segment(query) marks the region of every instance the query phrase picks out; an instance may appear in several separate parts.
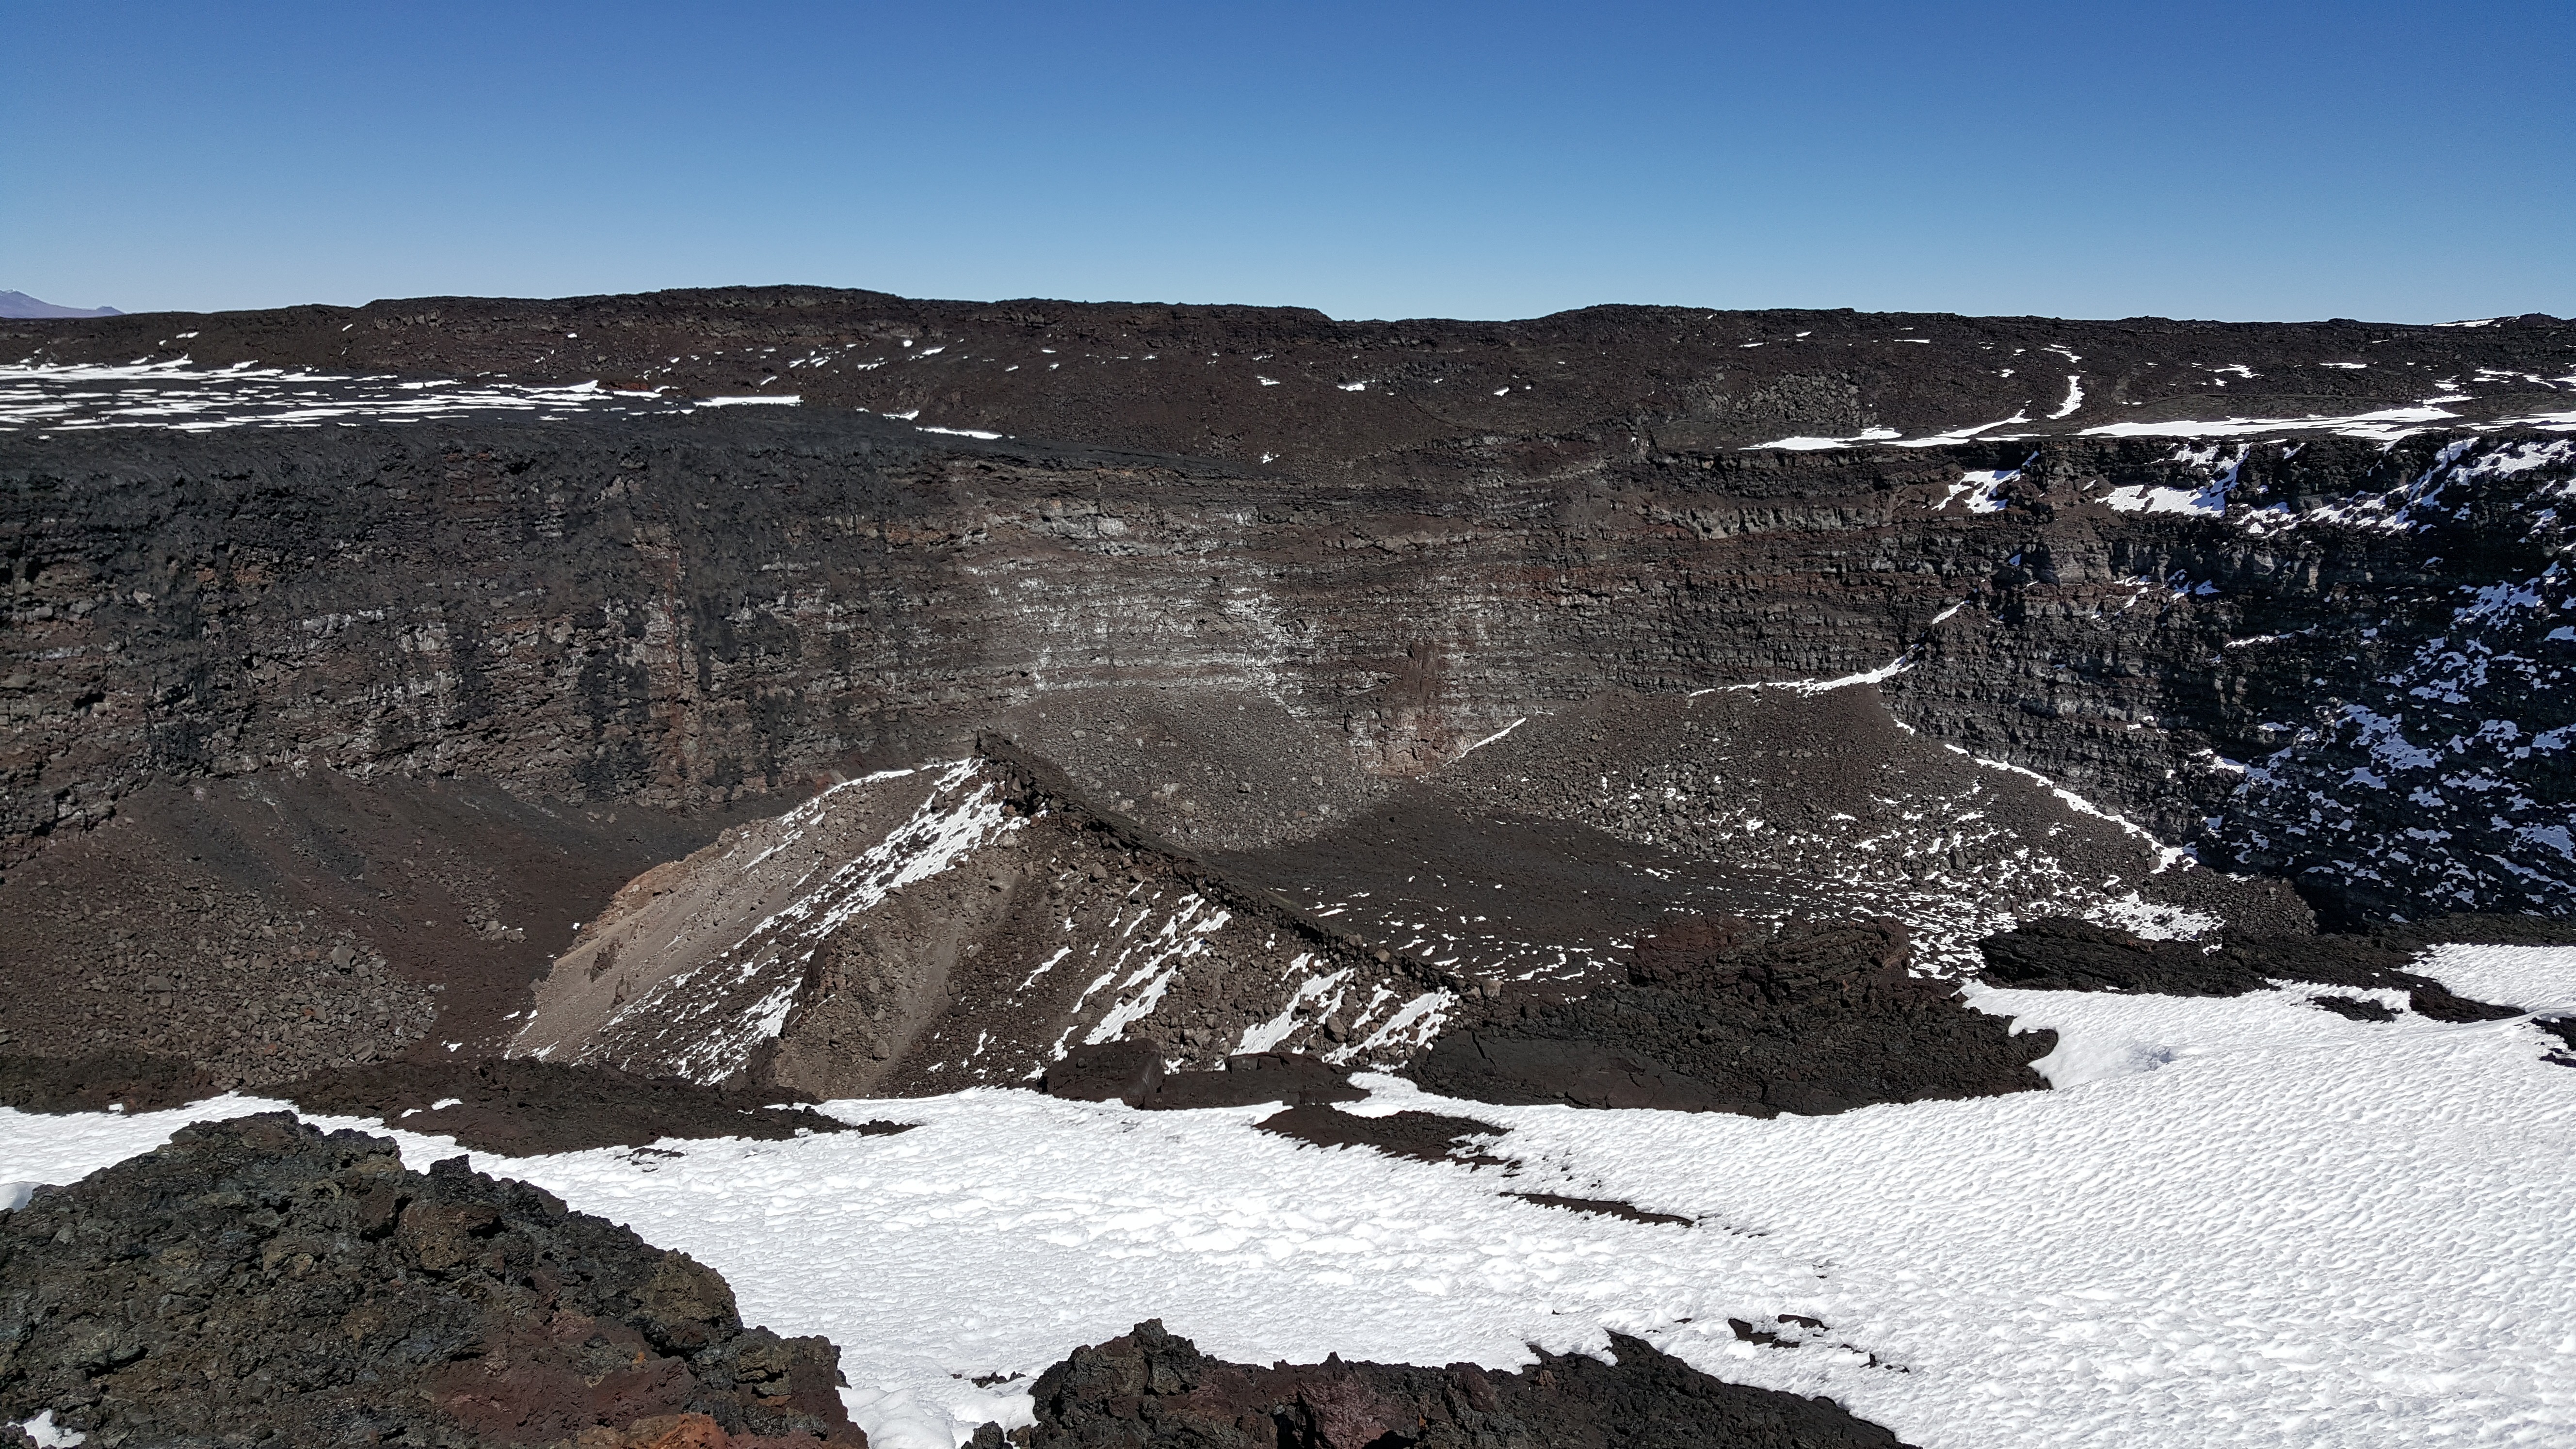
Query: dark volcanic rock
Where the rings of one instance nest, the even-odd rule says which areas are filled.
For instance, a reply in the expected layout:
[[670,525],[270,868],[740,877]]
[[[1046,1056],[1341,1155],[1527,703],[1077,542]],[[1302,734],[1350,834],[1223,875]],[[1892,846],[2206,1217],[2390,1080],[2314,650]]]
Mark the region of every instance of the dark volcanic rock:
[[1117,1100],[1136,1107],[1154,1093],[1165,1078],[1162,1056],[1145,1043],[1118,1039],[1105,1043],[1077,1046],[1047,1068],[1043,1083],[1049,1095],[1080,1100],[1101,1101]]
[[1348,1074],[1302,1052],[1236,1054],[1226,1059],[1222,1071],[1175,1072],[1164,1075],[1157,1090],[1139,1105],[1149,1110],[1237,1106],[1280,1102],[1292,1107],[1362,1099],[1369,1094],[1350,1083]]
[[767,1141],[848,1129],[882,1134],[906,1129],[892,1122],[872,1122],[856,1128],[806,1108],[775,1105],[781,1091],[737,1091],[668,1078],[641,1077],[612,1067],[563,1065],[523,1058],[451,1063],[394,1063],[323,1074],[285,1087],[282,1093],[308,1112],[325,1115],[378,1117],[410,1130],[452,1136],[463,1146],[517,1157],[611,1146],[643,1146],[664,1138],[741,1137]]
[[2365,998],[2337,995],[2320,995],[2308,998],[2311,1005],[2354,1021],[2381,1023],[2395,1020],[2398,1013],[2383,1003]]
[[1910,975],[1903,929],[1887,922],[1803,923],[1774,933],[1738,920],[1686,920],[1638,943],[1629,986],[1607,988],[1571,1001],[1507,1003],[1444,1033],[1412,1073],[1429,1090],[1474,1100],[1735,1112],[1758,1116],[1832,1113],[1867,1104],[1993,1095],[2046,1086],[2028,1064],[2053,1048],[2054,1033],[2012,1034],[2007,1021],[1966,1008],[1950,983]]
[[2565,1066],[2576,1067],[2576,1016],[2558,1016],[2538,1019],[2533,1023],[2539,1030],[2559,1043],[2558,1047],[2547,1054],[2543,1060]]
[[1637,1223],[1691,1226],[1696,1220],[1686,1216],[1648,1211],[1623,1200],[1577,1198],[1545,1193],[1511,1193],[1505,1195],[1536,1204],[1589,1215],[1606,1216]]
[[[1732,1384],[1711,1377],[1633,1337],[1611,1335],[1615,1365],[1578,1354],[1540,1354],[1537,1365],[1507,1374],[1464,1363],[1434,1368],[1329,1359],[1322,1364],[1255,1367],[1210,1358],[1154,1320],[1104,1344],[1079,1349],[1036,1381],[1033,1449],[1520,1449],[1892,1449],[1900,1442],[1883,1427],[1855,1418],[1833,1401]],[[988,1428],[975,1443],[997,1449],[1003,1436]]]
[[1508,1129],[1474,1119],[1408,1110],[1384,1115],[1362,1116],[1319,1104],[1295,1106],[1260,1121],[1256,1128],[1324,1147],[1364,1146],[1391,1155],[1426,1161],[1462,1161],[1474,1164],[1492,1164],[1500,1160],[1471,1150],[1476,1138],[1503,1135]]
[[2214,954],[2195,942],[2151,942],[2122,931],[2074,919],[2054,918],[2030,922],[1979,943],[1987,964],[1983,979],[1997,986],[2043,990],[2077,990],[2178,995],[2231,996],[2262,988],[2269,983],[2239,956]]
[[1076,1047],[1046,1069],[1043,1086],[1050,1095],[1081,1100],[1120,1101],[1149,1111],[1241,1106],[1278,1102],[1293,1106],[1362,1099],[1368,1094],[1350,1084],[1348,1074],[1302,1052],[1241,1053],[1224,1059],[1221,1069],[1167,1072],[1161,1053],[1148,1042],[1127,1039]]
[[2563,923],[2516,918],[2452,917],[2368,934],[2256,937],[2214,945],[2183,941],[2151,942],[2111,928],[2063,917],[2030,922],[1980,943],[1989,984],[2024,989],[2209,996],[2237,996],[2281,982],[2407,990],[2412,1011],[2435,1020],[2457,1022],[2501,1019],[2521,1014],[2521,1008],[2461,998],[2437,980],[2404,970],[2424,946],[2442,942],[2539,944],[2568,933]]
[[52,1113],[90,1112],[119,1108],[130,1113],[181,1106],[217,1094],[212,1078],[189,1062],[148,1054],[108,1052],[65,1058],[0,1055],[0,1105],[24,1111]]
[[0,1420],[21,1421],[43,1411],[99,1444],[248,1444],[623,1445],[695,1425],[670,1415],[703,1415],[719,1433],[679,1442],[865,1445],[837,1397],[837,1351],[823,1338],[788,1339],[742,1324],[724,1279],[682,1254],[652,1248],[626,1229],[571,1211],[539,1188],[471,1173],[460,1157],[423,1175],[404,1170],[391,1142],[347,1131],[326,1136],[281,1114],[187,1127],[167,1145],[0,1214]]

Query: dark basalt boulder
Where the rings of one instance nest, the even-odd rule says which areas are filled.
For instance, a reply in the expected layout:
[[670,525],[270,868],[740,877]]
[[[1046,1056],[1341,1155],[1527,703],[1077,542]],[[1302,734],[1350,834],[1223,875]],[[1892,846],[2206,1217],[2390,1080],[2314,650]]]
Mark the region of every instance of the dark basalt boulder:
[[2533,1025],[2547,1037],[2553,1039],[2557,1045],[2546,1053],[2543,1060],[2559,1065],[2576,1068],[2576,1016],[2557,1016],[2535,1019]]
[[309,1077],[278,1090],[310,1114],[380,1118],[413,1131],[448,1136],[477,1151],[523,1156],[650,1144],[660,1140],[731,1137],[770,1141],[828,1132],[892,1133],[906,1129],[892,1121],[850,1125],[800,1106],[778,1106],[780,1098],[797,1096],[786,1089],[740,1090],[640,1075],[605,1066],[572,1065],[514,1058],[458,1062],[397,1062],[344,1069]]
[[[1081,1348],[1036,1380],[1033,1449],[1566,1449],[1903,1449],[1891,1431],[1852,1416],[1833,1401],[1726,1383],[1626,1335],[1611,1335],[1615,1364],[1577,1354],[1539,1354],[1539,1363],[1513,1374],[1462,1363],[1436,1368],[1343,1361],[1261,1368],[1213,1359],[1154,1320],[1099,1346]],[[989,1425],[972,1441],[980,1449],[999,1449],[1006,1437]]]
[[401,1443],[442,1446],[563,1445],[608,1449],[666,1441],[706,1447],[865,1445],[838,1398],[838,1351],[823,1338],[786,1338],[741,1323],[730,1288],[717,1273],[523,1183],[475,1174],[457,1157],[421,1175],[404,1169],[391,1140],[345,1131],[328,1134],[275,1113],[186,1127],[163,1146],[0,1214],[0,1421],[17,1423],[43,1412],[96,1445]]
[[[2521,1014],[2521,1008],[2462,998],[2438,981],[2404,969],[2424,947],[2434,944],[2551,944],[2570,933],[2564,924],[2519,917],[2450,917],[2440,921],[2389,928],[2371,933],[2251,937],[2220,942],[2150,941],[2107,927],[2064,917],[2032,921],[1978,943],[1986,965],[1981,977],[1991,985],[2021,989],[2233,997],[2288,981],[2359,989],[2404,989],[2415,1013],[2445,1022],[2496,1020]],[[2313,997],[2320,1006],[2349,1015],[2351,1010]]]
[[1250,1053],[1227,1057],[1221,1070],[1167,1072],[1161,1056],[1149,1043],[1121,1040],[1072,1048],[1066,1056],[1048,1067],[1042,1084],[1049,1095],[1077,1100],[1120,1101],[1147,1111],[1242,1106],[1276,1102],[1294,1106],[1363,1099],[1368,1094],[1351,1084],[1347,1073],[1311,1056],[1290,1052]]
[[1506,1135],[1507,1128],[1475,1119],[1409,1110],[1365,1117],[1318,1104],[1291,1107],[1257,1123],[1255,1129],[1289,1137],[1321,1148],[1364,1147],[1389,1155],[1424,1161],[1456,1161],[1474,1165],[1492,1165],[1502,1160],[1473,1150],[1476,1140]]
[[1139,1105],[1149,1110],[1244,1106],[1274,1102],[1294,1107],[1364,1099],[1368,1093],[1350,1083],[1348,1074],[1315,1057],[1293,1052],[1239,1054],[1226,1059],[1222,1070],[1175,1072],[1163,1075],[1158,1088]]
[[2376,1023],[2383,1023],[2395,1020],[2398,1014],[2396,1010],[2376,1000],[2340,995],[2319,995],[2308,998],[2310,1005],[2353,1021]]
[[1453,1097],[1510,1104],[1568,1103],[1588,1107],[1820,1115],[1875,1103],[1973,1097],[2046,1087],[2028,1064],[2054,1048],[2054,1033],[2012,1034],[2008,1021],[1967,1008],[1951,983],[1912,976],[1905,965],[1909,945],[1903,927],[1886,921],[1796,923],[1776,931],[1726,917],[1683,920],[1636,943],[1629,986],[1605,988],[1571,1001],[1504,1001],[1444,1032],[1411,1073],[1424,1088]]
[[1143,1042],[1120,1040],[1073,1047],[1065,1056],[1048,1066],[1042,1084],[1050,1096],[1089,1101],[1121,1101],[1136,1107],[1155,1092],[1164,1079],[1164,1063],[1159,1053]]

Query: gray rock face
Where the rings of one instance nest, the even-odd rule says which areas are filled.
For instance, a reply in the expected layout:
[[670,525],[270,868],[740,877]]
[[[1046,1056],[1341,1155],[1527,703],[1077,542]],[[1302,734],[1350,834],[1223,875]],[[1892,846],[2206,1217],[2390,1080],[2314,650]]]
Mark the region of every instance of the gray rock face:
[[[0,442],[13,541],[5,827],[16,854],[47,833],[94,824],[146,781],[302,768],[360,775],[486,773],[529,795],[666,805],[804,794],[820,772],[962,747],[978,725],[1005,722],[1181,840],[1256,845],[1348,811],[1370,788],[1347,778],[1430,770],[1515,720],[1587,698],[1880,671],[1898,719],[1935,740],[2028,768],[2240,866],[2299,877],[2352,910],[2560,908],[2576,863],[2566,852],[2561,526],[2549,502],[2576,471],[2568,443],[2538,439],[2317,440],[2206,451],[2130,440],[1875,453],[1643,455],[1548,476],[1367,489],[1015,445],[933,450],[874,425],[727,417],[317,434],[296,439],[126,437]],[[1164,718],[1071,738],[1087,700],[1115,721],[1137,691],[1157,699]],[[1235,742],[1215,717],[1256,698],[1285,716]],[[1335,742],[1330,784],[1313,789],[1293,761],[1301,738]],[[1950,505],[1963,476],[2009,473],[1990,512]],[[2204,499],[2195,510],[2118,512],[2140,497]],[[1170,769],[1151,760],[1161,737],[1191,742]]]

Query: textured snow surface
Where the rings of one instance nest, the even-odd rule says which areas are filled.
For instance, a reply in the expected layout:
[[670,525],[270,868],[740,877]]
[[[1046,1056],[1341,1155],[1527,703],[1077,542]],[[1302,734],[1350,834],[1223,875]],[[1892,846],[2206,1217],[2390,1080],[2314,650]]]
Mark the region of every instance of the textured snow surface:
[[[981,1417],[1024,1421],[1026,1397],[974,1389],[966,1376],[1031,1371],[1152,1315],[1230,1359],[1525,1362],[1525,1344],[1597,1349],[1611,1328],[1641,1334],[1724,1378],[1832,1396],[1925,1447],[2576,1443],[2575,1071],[2542,1061],[2546,1040],[2526,1023],[2352,1022],[2305,1004],[2311,987],[2211,1000],[1977,990],[1978,1006],[2061,1032],[2048,1093],[1777,1120],[1448,1103],[1381,1077],[1366,1112],[1416,1106],[1464,1112],[1511,1129],[1491,1150],[1522,1163],[1515,1175],[1305,1147],[1249,1129],[1268,1109],[1149,1113],[997,1090],[827,1108],[922,1123],[902,1136],[664,1143],[677,1157],[613,1150],[474,1164],[531,1181],[723,1271],[749,1320],[841,1344],[855,1415],[885,1449],[952,1445]],[[182,1122],[273,1105],[228,1099],[137,1117],[0,1115],[0,1175],[60,1183],[155,1144]],[[2576,949],[2447,948],[2421,966],[2465,992],[2539,1008],[2576,1006]],[[1688,1228],[1578,1215],[1499,1196],[1504,1189],[1614,1198],[1699,1220]],[[1794,1348],[1738,1343],[1727,1317],[1773,1326],[1782,1312],[1822,1319]],[[396,1132],[415,1167],[456,1151],[446,1140]]]

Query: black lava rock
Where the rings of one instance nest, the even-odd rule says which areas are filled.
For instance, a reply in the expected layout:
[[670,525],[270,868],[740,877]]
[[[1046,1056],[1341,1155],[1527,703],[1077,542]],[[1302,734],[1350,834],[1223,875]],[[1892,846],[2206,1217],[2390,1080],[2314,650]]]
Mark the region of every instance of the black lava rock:
[[2490,925],[2496,918],[2454,917],[2447,920],[2368,933],[2254,937],[2215,944],[2181,941],[2149,942],[2123,932],[2078,920],[2056,917],[2027,923],[1978,943],[1987,965],[1982,977],[1992,985],[2037,990],[2070,990],[2201,996],[2237,996],[2282,982],[2406,990],[2415,1013],[2444,1022],[2498,1020],[2521,1014],[2521,1008],[2461,998],[2437,980],[2403,970],[2426,945],[2450,941],[2484,943],[2492,936],[2510,936],[2508,943],[2539,943],[2566,932],[2558,922],[2535,922],[2529,927]]
[[1630,985],[1600,990],[1574,1000],[1508,1006],[1444,1033],[1412,1072],[1421,1086],[1444,1095],[1509,1104],[1568,1103],[1579,1106],[1821,1115],[1874,1103],[1963,1098],[2045,1088],[2029,1063],[2054,1048],[2053,1032],[2013,1034],[2006,1020],[1968,1009],[1948,982],[1913,977],[1906,969],[1906,933],[1891,921],[1800,923],[1778,932],[1723,919],[1687,921],[1637,943]]
[[384,1063],[323,1073],[288,1085],[280,1093],[311,1114],[398,1119],[407,1130],[450,1136],[462,1145],[487,1152],[523,1157],[613,1146],[645,1146],[666,1138],[744,1137],[756,1140],[782,1140],[805,1134],[850,1131],[879,1135],[907,1130],[902,1124],[881,1121],[852,1126],[803,1107],[775,1105],[788,1089],[738,1090],[641,1075],[606,1066],[560,1064],[525,1058],[468,1061]]
[[1046,1069],[1044,1085],[1048,1095],[1079,1100],[1102,1101],[1119,1100],[1135,1107],[1154,1093],[1165,1078],[1162,1057],[1145,1043],[1121,1040],[1076,1047]]
[[788,1339],[741,1323],[730,1288],[717,1273],[523,1183],[474,1174],[459,1157],[421,1174],[405,1170],[390,1140],[344,1131],[327,1135],[282,1113],[186,1127],[164,1146],[0,1213],[0,1421],[22,1421],[44,1410],[97,1445],[403,1443],[437,1445],[627,1444],[639,1422],[693,1414],[703,1445],[742,1435],[809,1444],[865,1445],[837,1396],[837,1349],[819,1337]]
[[1237,1054],[1226,1059],[1224,1070],[1176,1072],[1163,1075],[1157,1089],[1139,1104],[1147,1110],[1160,1110],[1251,1105],[1276,1101],[1291,1107],[1363,1099],[1368,1093],[1350,1083],[1348,1074],[1313,1056],[1291,1052]]
[[[1465,1363],[1433,1368],[1328,1359],[1322,1364],[1251,1367],[1210,1358],[1155,1320],[1097,1347],[1081,1348],[1037,1379],[1034,1449],[1387,1449],[1902,1449],[1892,1432],[1851,1415],[1833,1401],[1732,1384],[1711,1377],[1633,1337],[1611,1335],[1615,1364],[1577,1354],[1540,1354],[1538,1363],[1518,1373],[1499,1373]],[[1004,1437],[989,1427],[974,1443],[997,1449]]]

